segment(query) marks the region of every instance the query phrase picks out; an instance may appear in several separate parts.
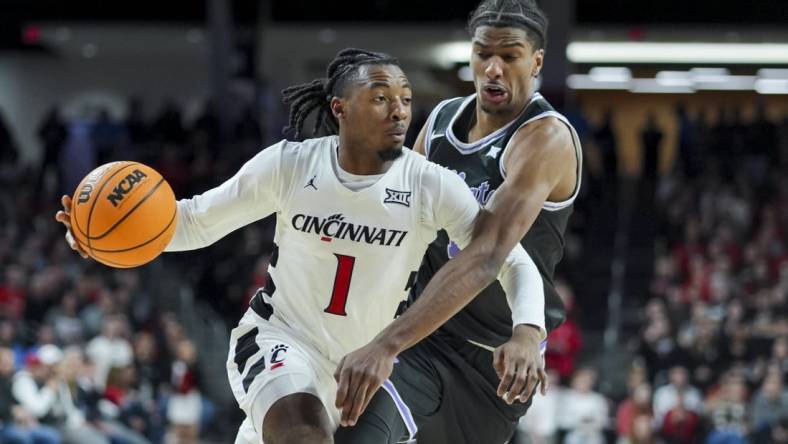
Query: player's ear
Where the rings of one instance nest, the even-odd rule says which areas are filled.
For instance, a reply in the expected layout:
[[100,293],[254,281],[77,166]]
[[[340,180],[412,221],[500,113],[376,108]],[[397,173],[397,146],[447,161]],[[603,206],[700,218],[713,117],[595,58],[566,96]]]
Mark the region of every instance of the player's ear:
[[534,52],[534,65],[531,73],[532,77],[538,77],[541,71],[544,61],[544,56],[545,52],[544,49],[540,49]]
[[341,98],[334,96],[330,102],[330,108],[333,115],[336,119],[340,119],[344,113],[344,102]]

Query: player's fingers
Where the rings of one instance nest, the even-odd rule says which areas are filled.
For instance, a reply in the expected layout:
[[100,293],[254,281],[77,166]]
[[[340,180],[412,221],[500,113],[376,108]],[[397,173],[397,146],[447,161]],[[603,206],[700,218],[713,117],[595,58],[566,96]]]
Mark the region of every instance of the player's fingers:
[[340,424],[343,426],[349,426],[351,414],[356,402],[356,399],[360,391],[360,387],[364,382],[358,374],[354,374],[354,372],[350,372],[348,387],[344,402],[341,407],[341,415]]
[[67,230],[66,233],[65,238],[68,244],[72,249],[76,251],[84,258],[89,258],[88,254],[83,250],[73,237],[73,236],[70,230]]
[[537,369],[538,374],[541,393],[543,396],[547,394],[547,391],[549,387],[549,379],[544,369],[544,368],[541,367]]
[[56,221],[63,223],[66,227],[70,228],[70,218],[69,214],[61,210],[56,213],[55,217]]
[[355,420],[357,422],[358,419],[366,410],[369,404],[376,393],[380,388],[380,383],[376,386],[371,386],[368,388],[364,403],[358,416]]
[[525,362],[521,361],[516,363],[517,368],[514,379],[511,386],[508,390],[508,394],[505,400],[510,404],[520,395],[527,386],[529,377],[529,369]]
[[501,378],[505,370],[504,359],[505,354],[502,347],[499,347],[494,350],[493,359],[493,366],[496,372],[498,377]]
[[342,408],[345,403],[347,397],[349,380],[349,373],[346,368],[342,368],[337,370],[338,374],[337,383],[338,383],[337,394],[335,404],[336,408]]
[[515,376],[516,367],[512,363],[507,361],[505,364],[505,367],[501,381],[498,387],[497,394],[501,398],[508,390]]
[[531,397],[539,381],[537,373],[536,368],[532,366],[528,366],[526,381],[526,384],[522,391],[518,392],[515,392],[515,397],[519,397],[521,399],[527,399]]
[[67,195],[63,195],[61,199],[61,202],[66,212],[70,212],[72,203],[71,197]]
[[369,389],[371,384],[366,381],[361,385],[360,385],[356,394],[354,398],[352,406],[349,410],[348,421],[348,426],[354,426],[361,415],[367,403],[367,398]]

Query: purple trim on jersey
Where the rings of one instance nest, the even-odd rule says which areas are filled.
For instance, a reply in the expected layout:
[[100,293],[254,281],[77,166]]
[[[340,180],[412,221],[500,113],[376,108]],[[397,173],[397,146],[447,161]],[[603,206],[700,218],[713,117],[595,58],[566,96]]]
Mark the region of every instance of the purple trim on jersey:
[[417,426],[410,410],[402,399],[391,381],[388,379],[383,383],[382,387],[387,391],[394,401],[397,408],[409,432],[409,442],[415,439],[415,436],[418,430]]
[[540,344],[540,351],[543,355],[545,353],[547,345],[547,341],[545,338]]

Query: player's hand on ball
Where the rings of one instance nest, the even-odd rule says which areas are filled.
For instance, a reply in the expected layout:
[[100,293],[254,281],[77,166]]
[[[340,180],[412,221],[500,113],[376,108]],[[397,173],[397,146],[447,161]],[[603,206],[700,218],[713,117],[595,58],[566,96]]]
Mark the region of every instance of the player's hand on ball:
[[63,210],[56,212],[55,219],[65,225],[66,229],[67,229],[65,237],[67,242],[71,248],[79,253],[84,258],[88,258],[87,253],[82,250],[77,243],[74,238],[71,231],[71,210],[72,200],[68,195],[64,195],[61,200],[63,206]]
[[373,342],[343,357],[334,373],[334,377],[338,384],[335,406],[342,411],[340,422],[342,426],[354,426],[376,392],[391,374],[395,357],[391,355],[382,347]]
[[529,325],[517,325],[514,330],[512,338],[506,343],[495,349],[493,357],[493,365],[498,375],[501,380],[496,393],[510,405],[515,401],[526,402],[538,385],[542,394],[546,394],[548,383],[540,348],[541,342],[541,336],[539,330]]

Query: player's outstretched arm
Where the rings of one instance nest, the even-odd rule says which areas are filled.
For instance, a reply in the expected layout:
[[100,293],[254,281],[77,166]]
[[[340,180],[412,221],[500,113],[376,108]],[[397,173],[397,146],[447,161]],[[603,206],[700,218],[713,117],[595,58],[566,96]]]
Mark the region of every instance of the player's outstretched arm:
[[[431,333],[473,299],[477,293],[494,281],[507,258],[532,225],[546,201],[557,187],[564,185],[567,166],[577,165],[569,129],[556,119],[544,119],[521,130],[513,139],[505,166],[508,173],[503,185],[497,191],[488,212],[482,212],[474,231],[473,241],[435,275],[415,304],[385,329],[368,345],[346,356],[340,363],[335,375],[339,383],[336,406],[343,409],[342,425],[353,425],[374,392],[391,372],[393,358]],[[517,307],[513,305],[515,329],[512,341],[496,351],[494,364],[503,378],[499,392],[503,389],[510,394],[506,399],[510,402],[523,392],[518,391],[520,386],[536,387],[536,381],[546,381],[539,348],[545,332],[528,324],[519,324]],[[541,297],[543,305],[543,291],[535,297]]]
[[181,251],[198,249],[210,245],[233,231],[265,217],[277,211],[284,188],[283,181],[287,181],[291,175],[283,172],[283,142],[263,150],[241,167],[235,175],[217,187],[189,199],[178,200],[178,216],[177,227],[172,240],[164,251]]

